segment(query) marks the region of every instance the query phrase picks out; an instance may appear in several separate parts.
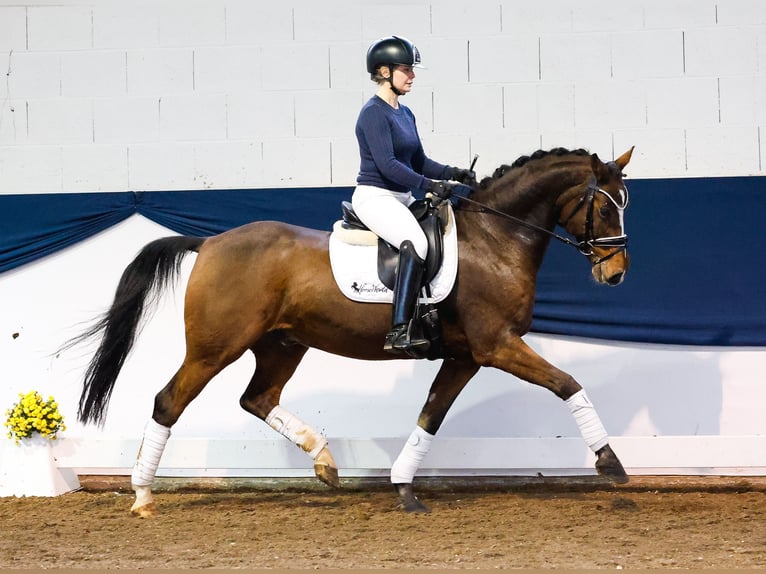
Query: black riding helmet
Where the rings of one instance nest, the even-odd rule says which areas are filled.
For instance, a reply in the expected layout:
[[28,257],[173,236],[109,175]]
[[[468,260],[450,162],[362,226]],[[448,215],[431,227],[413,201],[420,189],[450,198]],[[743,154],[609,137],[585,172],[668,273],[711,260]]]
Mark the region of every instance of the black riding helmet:
[[392,66],[400,64],[418,67],[422,67],[421,62],[420,52],[410,41],[405,38],[396,36],[392,36],[380,39],[370,46],[367,53],[367,69],[368,73],[373,74],[379,66],[384,65]]

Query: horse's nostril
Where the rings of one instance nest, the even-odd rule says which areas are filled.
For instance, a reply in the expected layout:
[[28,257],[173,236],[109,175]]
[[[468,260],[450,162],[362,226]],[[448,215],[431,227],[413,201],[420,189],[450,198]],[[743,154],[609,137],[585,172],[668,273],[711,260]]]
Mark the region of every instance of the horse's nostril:
[[624,277],[624,273],[620,272],[612,275],[607,278],[607,284],[611,286],[615,286],[619,285],[622,281]]

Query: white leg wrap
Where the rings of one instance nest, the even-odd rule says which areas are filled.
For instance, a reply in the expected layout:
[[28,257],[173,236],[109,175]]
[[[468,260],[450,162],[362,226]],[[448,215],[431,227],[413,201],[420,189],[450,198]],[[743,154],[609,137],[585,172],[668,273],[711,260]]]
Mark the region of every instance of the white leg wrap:
[[299,419],[299,418],[280,405],[276,405],[265,419],[265,422],[275,430],[284,436],[303,450],[308,453],[311,458],[315,459],[319,453],[328,443],[325,437]]
[[154,480],[161,457],[168,439],[171,433],[171,429],[157,423],[151,418],[146,424],[143,439],[139,451],[136,462],[133,468],[131,477],[132,485],[137,486],[150,486]]
[[391,470],[391,482],[394,484],[407,484],[412,483],[414,476],[426,454],[430,451],[431,446],[434,436],[417,426],[410,435],[405,445],[397,458],[393,464]]
[[585,441],[591,449],[595,452],[597,451],[608,443],[608,435],[594,407],[588,398],[584,389],[582,389],[565,401],[576,422]]

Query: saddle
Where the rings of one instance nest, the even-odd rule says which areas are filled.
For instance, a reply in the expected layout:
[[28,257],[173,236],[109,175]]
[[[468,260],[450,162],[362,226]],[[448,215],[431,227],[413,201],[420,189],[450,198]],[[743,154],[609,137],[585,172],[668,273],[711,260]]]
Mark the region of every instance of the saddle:
[[[444,238],[445,224],[441,214],[441,208],[426,200],[417,200],[408,207],[419,223],[427,239],[428,249],[423,277],[423,284],[429,284],[439,271],[443,263],[444,251]],[[377,242],[378,248],[377,265],[378,275],[383,285],[392,290],[394,286],[399,254],[399,248],[378,237]],[[341,229],[349,231],[370,231],[354,212],[351,202],[343,201],[341,206],[342,212]]]

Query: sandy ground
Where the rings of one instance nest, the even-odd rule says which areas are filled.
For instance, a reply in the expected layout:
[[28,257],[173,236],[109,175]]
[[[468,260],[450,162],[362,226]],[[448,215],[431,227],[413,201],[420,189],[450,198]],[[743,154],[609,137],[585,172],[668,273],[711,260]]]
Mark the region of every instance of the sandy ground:
[[398,509],[394,491],[382,481],[365,483],[346,481],[341,490],[331,490],[317,483],[250,483],[159,482],[154,494],[161,513],[149,519],[135,518],[128,512],[134,498],[125,478],[81,477],[82,490],[52,498],[0,498],[0,568],[144,568],[417,569],[467,569],[532,568],[537,569],[766,568],[766,479],[746,478],[640,478],[621,488],[599,482],[543,479],[470,481],[428,479],[414,483],[420,499],[431,508],[431,514],[407,514]]

